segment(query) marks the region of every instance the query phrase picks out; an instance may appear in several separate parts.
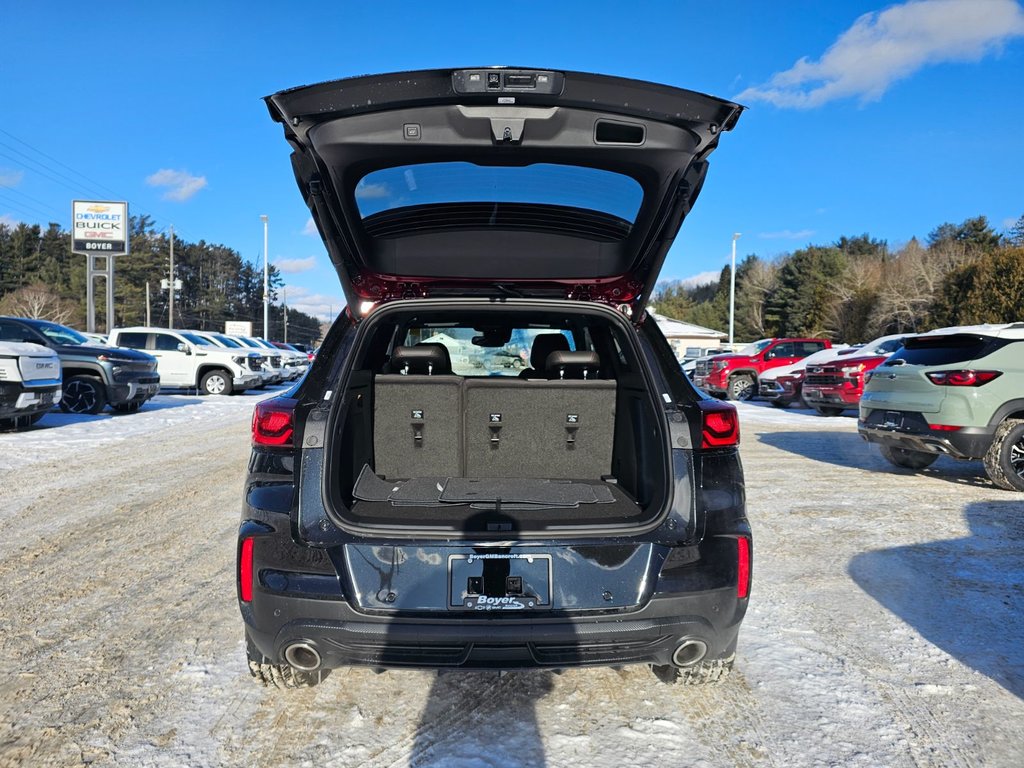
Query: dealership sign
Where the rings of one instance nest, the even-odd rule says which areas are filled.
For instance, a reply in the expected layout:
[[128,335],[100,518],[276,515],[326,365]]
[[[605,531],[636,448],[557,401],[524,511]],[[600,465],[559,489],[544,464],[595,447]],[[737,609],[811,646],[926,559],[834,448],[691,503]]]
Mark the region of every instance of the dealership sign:
[[128,253],[128,204],[124,202],[73,201],[73,239],[72,252],[81,254],[108,255],[122,255]]

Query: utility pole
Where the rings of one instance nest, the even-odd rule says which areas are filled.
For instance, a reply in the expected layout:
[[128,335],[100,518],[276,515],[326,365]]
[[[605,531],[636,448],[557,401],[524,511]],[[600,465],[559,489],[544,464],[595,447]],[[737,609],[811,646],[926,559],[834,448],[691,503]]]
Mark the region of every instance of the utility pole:
[[260,217],[263,223],[264,245],[263,243],[264,259],[264,275],[263,298],[264,311],[263,332],[263,338],[267,339],[269,335],[268,329],[269,307],[269,283],[268,260],[268,215],[261,215]]
[[151,328],[151,314],[150,291],[150,284],[147,280],[146,285],[146,326]]
[[735,298],[736,248],[736,242],[742,233],[734,233],[732,237],[732,251],[730,277],[730,300],[729,323],[729,338],[730,352],[733,351],[734,336]]
[[283,303],[282,307],[283,311],[284,328],[283,335],[283,342],[287,344],[287,330],[288,326],[287,315],[287,300],[286,285],[283,288]]
[[169,226],[170,238],[170,270],[168,283],[169,287],[169,312],[168,329],[174,329],[174,293],[175,289],[174,268],[174,234],[173,225]]

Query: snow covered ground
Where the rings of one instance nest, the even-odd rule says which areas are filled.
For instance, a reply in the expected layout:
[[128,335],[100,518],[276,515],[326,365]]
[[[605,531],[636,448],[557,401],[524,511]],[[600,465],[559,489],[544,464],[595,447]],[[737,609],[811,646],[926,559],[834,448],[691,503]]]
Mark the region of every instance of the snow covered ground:
[[234,597],[233,556],[254,393],[232,398],[161,395],[138,414],[77,417],[49,414],[30,432],[0,435],[0,765],[444,766],[454,768],[510,766],[1022,766],[1024,756],[1024,496],[994,489],[978,464],[941,459],[921,474],[895,470],[857,437],[854,419],[741,405],[749,511],[755,534],[754,587],[733,676],[719,686],[685,688],[661,684],[644,668],[506,674],[336,671],[315,689],[289,692],[258,688],[247,676]]

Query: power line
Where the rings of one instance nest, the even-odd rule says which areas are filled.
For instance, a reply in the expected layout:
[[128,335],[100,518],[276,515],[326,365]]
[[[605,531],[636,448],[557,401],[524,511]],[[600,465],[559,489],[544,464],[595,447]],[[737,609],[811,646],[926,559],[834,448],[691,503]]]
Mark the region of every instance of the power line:
[[93,184],[99,189],[105,190],[115,197],[121,197],[112,190],[69,166],[57,159],[40,150],[22,139],[1,128],[0,132],[32,150],[38,154],[43,156]]

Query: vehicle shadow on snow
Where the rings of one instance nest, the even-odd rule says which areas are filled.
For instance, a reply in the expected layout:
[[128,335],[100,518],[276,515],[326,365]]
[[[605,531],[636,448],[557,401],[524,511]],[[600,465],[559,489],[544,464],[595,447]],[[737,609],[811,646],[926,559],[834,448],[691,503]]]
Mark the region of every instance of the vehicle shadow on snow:
[[65,413],[56,408],[47,412],[33,428],[33,432],[52,428],[57,428],[76,424],[97,422],[128,417],[139,414],[199,404],[202,400],[195,397],[183,397],[177,396],[173,399],[156,399],[146,402],[138,412],[132,413],[121,412],[106,408],[98,414],[81,414]]
[[858,434],[817,430],[812,432],[775,432],[756,435],[761,443],[810,459],[838,466],[888,474],[919,475],[943,480],[951,483],[991,489],[993,484],[986,477],[982,462],[959,461],[942,456],[931,466],[922,470],[911,470],[895,466],[882,457],[876,446],[869,445]]
[[517,766],[544,767],[546,760],[535,705],[553,690],[553,672],[531,670],[505,673],[461,671],[435,676],[416,734],[409,762],[412,767],[462,765]]
[[970,528],[971,537],[866,552],[851,559],[847,572],[866,593],[906,622],[931,643],[973,669],[989,677],[1017,697],[1024,698],[1024,617],[1019,608],[1024,595],[1024,511],[1019,500],[969,503],[965,508],[965,518]]

